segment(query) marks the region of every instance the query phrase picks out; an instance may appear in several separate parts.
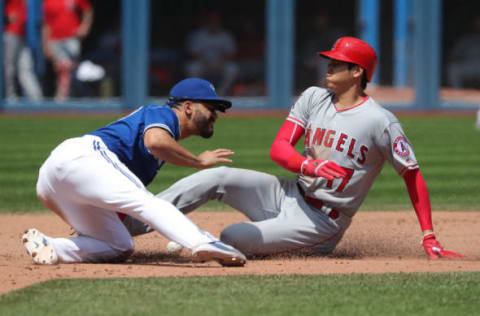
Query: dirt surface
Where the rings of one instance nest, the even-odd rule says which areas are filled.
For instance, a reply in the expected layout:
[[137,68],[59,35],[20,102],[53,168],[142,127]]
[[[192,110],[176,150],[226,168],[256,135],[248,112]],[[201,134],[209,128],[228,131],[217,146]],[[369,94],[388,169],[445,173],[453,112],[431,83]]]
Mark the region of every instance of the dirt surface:
[[[420,235],[417,221],[414,212],[371,212],[361,211],[356,216],[350,228],[334,253],[328,257],[296,255],[249,260],[244,268],[224,268],[214,262],[201,264],[192,263],[188,258],[185,249],[179,258],[166,254],[165,246],[168,241],[156,232],[135,238],[136,252],[128,262],[121,264],[61,264],[53,266],[35,266],[25,252],[20,240],[23,230],[34,227],[46,234],[55,237],[64,237],[70,234],[70,228],[56,216],[48,214],[36,215],[0,215],[0,239],[2,243],[0,250],[0,294],[31,285],[35,283],[58,278],[97,278],[130,277],[200,276],[252,274],[322,274],[345,273],[424,272],[467,271],[480,271],[480,212],[434,212],[434,223],[440,240],[445,248],[467,254],[468,258],[453,260],[428,260],[419,243]],[[246,220],[242,215],[236,212],[199,212],[189,215],[200,227],[218,236],[223,227],[235,222]]]

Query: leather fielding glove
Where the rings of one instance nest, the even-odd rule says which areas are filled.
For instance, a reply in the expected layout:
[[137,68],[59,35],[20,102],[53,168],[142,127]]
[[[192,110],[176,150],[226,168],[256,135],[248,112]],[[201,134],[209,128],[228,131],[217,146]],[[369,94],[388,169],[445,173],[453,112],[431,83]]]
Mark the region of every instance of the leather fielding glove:
[[315,159],[317,160],[310,159],[306,159],[302,164],[300,170],[302,175],[313,177],[321,177],[325,178],[329,180],[333,180],[335,178],[343,178],[346,174],[345,170],[332,161]]
[[426,252],[430,259],[438,259],[439,257],[448,258],[460,258],[465,257],[465,255],[443,249],[443,248],[438,241],[437,241],[434,233],[432,233],[425,235],[422,244]]

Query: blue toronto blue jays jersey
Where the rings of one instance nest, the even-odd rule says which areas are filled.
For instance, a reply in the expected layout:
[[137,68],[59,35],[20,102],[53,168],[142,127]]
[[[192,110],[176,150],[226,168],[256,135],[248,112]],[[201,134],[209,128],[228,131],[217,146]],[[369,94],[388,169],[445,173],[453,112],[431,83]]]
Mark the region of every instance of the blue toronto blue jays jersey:
[[145,147],[143,137],[146,130],[153,127],[159,127],[169,132],[176,141],[179,139],[180,133],[179,121],[174,111],[168,106],[149,105],[141,107],[132,113],[106,126],[88,134],[97,136],[101,138],[110,151],[114,152],[118,157],[142,182],[146,186],[153,180],[157,172],[164,162],[156,159]]

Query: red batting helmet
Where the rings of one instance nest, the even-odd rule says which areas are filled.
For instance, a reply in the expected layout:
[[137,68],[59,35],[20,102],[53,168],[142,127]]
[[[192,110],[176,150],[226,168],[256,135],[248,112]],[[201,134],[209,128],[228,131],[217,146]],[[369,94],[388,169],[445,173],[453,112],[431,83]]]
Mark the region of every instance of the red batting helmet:
[[365,42],[357,38],[351,37],[340,37],[335,43],[330,51],[319,52],[318,54],[325,57],[333,59],[356,64],[365,69],[366,73],[367,81],[371,81],[377,64],[377,56],[375,50]]

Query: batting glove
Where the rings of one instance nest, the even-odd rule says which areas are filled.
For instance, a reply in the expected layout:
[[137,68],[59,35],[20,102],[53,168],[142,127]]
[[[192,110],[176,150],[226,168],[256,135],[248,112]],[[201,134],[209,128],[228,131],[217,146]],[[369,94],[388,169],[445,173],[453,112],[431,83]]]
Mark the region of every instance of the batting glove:
[[424,237],[422,244],[426,252],[430,259],[438,259],[439,257],[448,258],[461,258],[466,256],[459,253],[454,252],[445,250],[443,248],[440,244],[436,239],[434,233],[430,233],[425,236]]
[[335,178],[343,178],[346,174],[345,170],[332,161],[326,160],[320,160],[306,159],[302,164],[300,170],[302,175],[313,177],[321,177],[325,178],[329,180],[333,180]]

